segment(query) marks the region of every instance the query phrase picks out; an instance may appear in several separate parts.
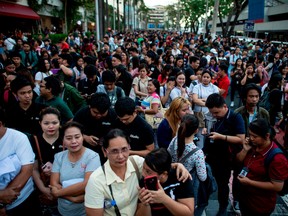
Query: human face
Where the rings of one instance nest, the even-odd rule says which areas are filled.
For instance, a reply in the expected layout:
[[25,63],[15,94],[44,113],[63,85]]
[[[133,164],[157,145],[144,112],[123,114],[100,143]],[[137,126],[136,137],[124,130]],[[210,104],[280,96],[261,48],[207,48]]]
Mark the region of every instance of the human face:
[[109,145],[106,150],[105,148],[104,150],[104,154],[108,159],[111,167],[113,171],[123,168],[125,168],[129,155],[129,151],[130,147],[125,138],[121,137],[117,137],[110,140],[109,141]]
[[50,64],[48,60],[46,60],[44,61],[45,67],[48,71],[50,68]]
[[149,81],[148,84],[147,88],[148,94],[151,94],[155,92],[156,90],[156,88],[154,84],[152,83],[154,82]]
[[21,58],[19,57],[13,57],[12,59],[15,64],[15,65],[19,65],[21,61]]
[[253,146],[262,146],[265,142],[266,140],[262,137],[258,135],[255,133],[253,133],[250,129],[249,132],[249,138]]
[[32,103],[33,93],[32,87],[30,86],[26,86],[22,88],[17,91],[17,96],[19,103],[26,105],[28,105]]
[[29,52],[30,50],[30,45],[26,44],[23,45],[23,49],[25,52]]
[[242,64],[242,60],[240,59],[237,60],[237,65],[241,66]]
[[183,103],[183,104],[179,110],[178,112],[179,118],[179,119],[183,119],[181,118],[186,114],[187,114],[191,113],[190,109],[190,105],[187,103]]
[[177,61],[177,67],[180,67],[178,68],[182,67],[183,63],[183,60],[181,59]]
[[15,71],[16,67],[14,64],[10,64],[12,65],[8,65],[5,67],[5,71],[8,73],[6,74],[13,73]]
[[114,57],[112,59],[112,66],[115,67],[121,64],[120,60]]
[[41,120],[40,125],[44,134],[46,134],[48,136],[54,136],[58,134],[59,133],[60,123],[60,122],[57,115],[50,113],[52,114],[47,114],[43,116],[42,121]]
[[39,85],[40,87],[40,95],[44,97],[46,97],[49,92],[52,92],[50,90],[46,88],[46,83],[44,79]]
[[252,89],[248,91],[246,101],[247,106],[251,107],[255,107],[259,101],[259,93],[256,91],[258,90]]
[[106,116],[107,116],[108,112],[108,109],[106,112],[102,113],[99,112],[97,108],[91,108],[90,106],[90,112],[93,118],[98,119],[100,119]]
[[80,59],[78,59],[77,63],[81,68],[83,66],[84,62],[84,61],[81,57]]
[[66,129],[64,133],[63,142],[63,143],[67,149],[71,152],[76,152],[80,151],[83,146],[83,136],[79,128],[75,127],[71,127],[67,129]]
[[149,167],[146,163],[145,161],[143,164],[142,172],[142,176],[144,177],[156,175],[159,180],[160,176],[160,175]]
[[251,74],[249,73],[253,73],[253,67],[251,66],[249,66],[246,68],[248,73]]
[[192,67],[193,69],[197,69],[198,68],[200,64],[200,60],[196,60],[198,61],[192,62]]
[[213,117],[215,117],[217,119],[223,118],[226,114],[228,110],[226,103],[225,105],[224,103],[223,107],[217,108],[218,107],[209,108],[209,110]]
[[136,113],[131,114],[133,115],[129,115],[127,114],[122,117],[118,117],[121,122],[126,125],[130,125],[128,124],[132,123],[136,116]]
[[209,84],[211,80],[211,76],[207,73],[204,73],[201,79],[201,80],[204,85],[208,85]]
[[115,83],[113,82],[104,82],[104,84],[106,88],[106,90],[110,92],[114,90],[113,89],[115,88]]
[[144,68],[142,68],[139,72],[141,78],[145,78],[147,75],[147,70]]
[[182,87],[185,83],[185,75],[183,74],[179,75],[178,75],[176,79],[176,82],[178,87]]

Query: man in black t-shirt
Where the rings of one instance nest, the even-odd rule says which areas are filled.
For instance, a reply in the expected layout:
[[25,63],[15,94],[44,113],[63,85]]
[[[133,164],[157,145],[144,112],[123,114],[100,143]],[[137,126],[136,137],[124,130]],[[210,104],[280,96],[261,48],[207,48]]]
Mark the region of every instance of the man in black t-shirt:
[[115,105],[115,110],[118,117],[115,127],[123,130],[127,134],[130,139],[130,147],[131,145],[130,155],[138,155],[144,157],[151,151],[154,149],[154,135],[152,127],[141,117],[137,115],[135,108],[135,102],[131,98],[127,97],[123,97],[118,99]]
[[89,148],[95,151],[99,154],[102,165],[106,160],[103,154],[101,146],[103,137],[112,129],[115,123],[117,116],[114,110],[111,106],[110,100],[107,94],[103,93],[96,93],[91,96],[90,105],[79,110],[75,115],[76,116],[72,119],[82,124],[84,128],[84,145]]

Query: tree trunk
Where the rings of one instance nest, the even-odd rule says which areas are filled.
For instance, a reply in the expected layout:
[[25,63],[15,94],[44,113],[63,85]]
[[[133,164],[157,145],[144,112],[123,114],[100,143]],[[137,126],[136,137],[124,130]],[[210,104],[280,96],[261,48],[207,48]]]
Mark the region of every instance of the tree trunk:
[[119,0],[117,0],[117,30],[120,31],[120,21],[119,8]]
[[109,11],[109,7],[108,0],[106,0],[105,8],[106,10],[106,22],[105,29],[106,31],[108,27],[110,27]]

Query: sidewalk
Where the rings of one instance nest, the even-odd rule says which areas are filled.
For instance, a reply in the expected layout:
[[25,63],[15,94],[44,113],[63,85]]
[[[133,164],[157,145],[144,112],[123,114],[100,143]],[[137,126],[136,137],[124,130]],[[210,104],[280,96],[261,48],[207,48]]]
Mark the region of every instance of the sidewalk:
[[[286,197],[278,197],[277,203],[274,211],[271,216],[287,216],[288,214],[288,195],[284,196]],[[215,192],[216,193],[212,194],[208,205],[206,209],[206,216],[214,216],[217,214],[218,208],[217,193]],[[229,203],[228,208],[228,216],[236,216],[236,215],[233,210],[231,205]],[[205,214],[202,214],[202,216],[205,216]]]

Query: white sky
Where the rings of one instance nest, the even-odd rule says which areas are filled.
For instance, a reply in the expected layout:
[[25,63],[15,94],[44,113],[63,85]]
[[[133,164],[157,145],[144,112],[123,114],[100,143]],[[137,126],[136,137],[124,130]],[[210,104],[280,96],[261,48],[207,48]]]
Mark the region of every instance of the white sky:
[[171,3],[178,1],[176,0],[144,0],[146,6],[149,7],[157,5],[166,5],[173,4]]

